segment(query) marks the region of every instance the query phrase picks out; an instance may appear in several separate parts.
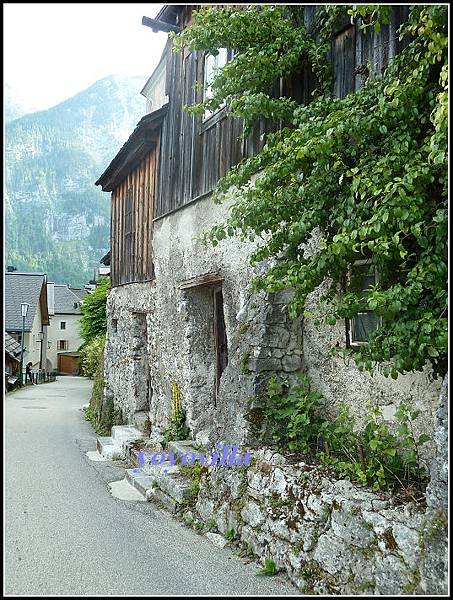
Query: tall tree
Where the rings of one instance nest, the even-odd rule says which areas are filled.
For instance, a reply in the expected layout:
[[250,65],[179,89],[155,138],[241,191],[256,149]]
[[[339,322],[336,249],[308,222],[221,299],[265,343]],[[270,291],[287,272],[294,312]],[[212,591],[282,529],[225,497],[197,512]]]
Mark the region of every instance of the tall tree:
[[105,335],[107,328],[106,308],[107,294],[110,287],[110,279],[107,277],[101,277],[94,291],[85,297],[81,306],[82,316],[80,321],[81,327],[81,334],[84,339],[84,345],[89,344],[95,338],[100,335]]

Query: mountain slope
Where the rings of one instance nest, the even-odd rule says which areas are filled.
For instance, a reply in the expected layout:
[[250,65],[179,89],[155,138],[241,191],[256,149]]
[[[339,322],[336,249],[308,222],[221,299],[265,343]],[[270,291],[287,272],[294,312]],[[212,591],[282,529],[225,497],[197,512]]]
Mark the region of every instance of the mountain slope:
[[25,116],[7,124],[5,133],[6,175],[6,261],[22,270],[43,271],[48,272],[49,280],[79,286],[91,279],[94,267],[109,248],[110,195],[101,192],[94,183],[132,131],[144,112],[144,99],[139,92],[145,80],[137,77],[129,78],[115,76],[100,80],[84,91],[50,109]]
[[4,113],[5,123],[8,123],[15,119],[19,118],[25,115],[36,111],[36,107],[24,104],[23,101],[18,100],[18,95],[14,88],[6,82],[4,85]]

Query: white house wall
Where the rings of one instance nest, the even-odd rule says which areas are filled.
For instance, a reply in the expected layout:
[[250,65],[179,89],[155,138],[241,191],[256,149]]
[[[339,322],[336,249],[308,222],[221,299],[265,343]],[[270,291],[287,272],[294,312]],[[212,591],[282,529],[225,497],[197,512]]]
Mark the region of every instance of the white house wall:
[[[80,321],[81,315],[69,314],[57,314],[50,317],[50,325],[48,326],[47,341],[49,342],[47,352],[47,359],[51,362],[49,368],[54,369],[58,369],[58,354],[61,352],[76,352],[83,342],[80,333]],[[58,350],[57,344],[59,340],[68,340],[68,348],[64,350]],[[66,330],[60,330],[60,322],[66,321]]]
[[25,365],[31,361],[33,365],[33,370],[40,369],[41,347],[42,342],[37,340],[42,336],[38,335],[42,332],[42,323],[40,309],[38,305],[33,323],[32,330],[24,335],[24,371],[25,369]]

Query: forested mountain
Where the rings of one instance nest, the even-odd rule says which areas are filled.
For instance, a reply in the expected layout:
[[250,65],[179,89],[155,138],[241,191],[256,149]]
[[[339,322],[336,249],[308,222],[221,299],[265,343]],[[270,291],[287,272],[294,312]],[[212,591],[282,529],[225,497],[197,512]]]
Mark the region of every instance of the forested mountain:
[[8,83],[4,83],[4,117],[6,123],[10,122],[25,115],[36,111],[38,107],[26,104],[18,98],[18,93]]
[[7,124],[5,133],[6,155],[6,263],[25,271],[42,271],[48,273],[49,280],[79,286],[88,282],[93,277],[93,269],[109,248],[110,204],[109,194],[101,192],[94,183],[126,140],[144,113],[145,99],[139,94],[145,80],[139,77],[123,77],[111,76],[97,82],[87,89],[52,108],[21,117]]

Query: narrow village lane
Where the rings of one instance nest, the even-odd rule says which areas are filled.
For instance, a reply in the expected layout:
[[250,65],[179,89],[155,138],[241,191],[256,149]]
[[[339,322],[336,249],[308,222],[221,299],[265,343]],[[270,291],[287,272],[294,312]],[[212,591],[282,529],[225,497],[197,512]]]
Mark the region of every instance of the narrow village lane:
[[84,420],[81,407],[88,402],[92,383],[83,377],[61,377],[55,382],[19,390],[6,398],[5,496],[6,541],[5,594],[75,594],[80,595],[103,594],[155,594],[290,595],[298,593],[283,577],[256,577],[257,563],[245,564],[229,550],[215,547],[209,541],[148,502],[121,501],[110,496],[107,483],[124,477],[124,464],[120,462],[92,462],[85,455],[86,450],[95,450],[95,435],[89,423]]

